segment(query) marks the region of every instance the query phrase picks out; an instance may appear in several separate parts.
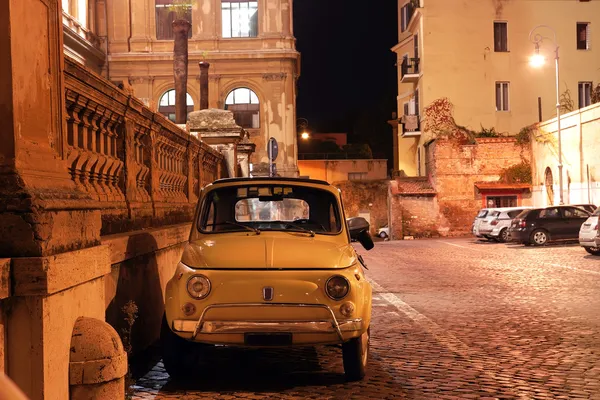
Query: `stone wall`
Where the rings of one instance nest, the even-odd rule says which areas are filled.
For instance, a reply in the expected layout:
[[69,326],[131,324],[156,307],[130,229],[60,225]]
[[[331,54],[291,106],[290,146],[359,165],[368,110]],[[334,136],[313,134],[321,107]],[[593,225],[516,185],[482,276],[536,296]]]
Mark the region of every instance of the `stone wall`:
[[389,181],[385,180],[375,180],[373,181],[355,181],[335,182],[332,184],[341,190],[344,207],[347,218],[352,217],[359,216],[359,214],[370,213],[370,221],[371,233],[374,234],[378,228],[388,224],[388,210],[387,197]]

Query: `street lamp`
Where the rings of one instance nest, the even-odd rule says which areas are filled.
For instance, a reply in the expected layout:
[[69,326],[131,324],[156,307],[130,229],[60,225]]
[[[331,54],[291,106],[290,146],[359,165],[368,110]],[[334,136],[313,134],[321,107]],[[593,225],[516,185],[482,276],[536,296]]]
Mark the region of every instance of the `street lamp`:
[[302,131],[301,136],[300,134],[301,139],[306,140],[310,139],[310,135],[307,129],[308,127],[308,120],[305,118],[297,118],[297,125]]
[[[540,44],[546,39],[552,40],[555,48],[555,59],[556,81],[556,103],[557,123],[558,145],[558,152],[559,162],[558,166],[559,174],[559,191],[560,195],[559,200],[560,205],[564,204],[563,199],[563,175],[562,170],[563,166],[562,161],[561,126],[560,100],[559,83],[559,47],[557,43],[556,31],[548,25],[538,25],[531,30],[529,37],[530,41],[535,45],[535,53],[530,57],[530,66],[538,68],[545,64],[545,59],[539,52]],[[553,34],[553,39],[544,36],[539,33],[536,33],[537,30],[543,28],[550,30]]]

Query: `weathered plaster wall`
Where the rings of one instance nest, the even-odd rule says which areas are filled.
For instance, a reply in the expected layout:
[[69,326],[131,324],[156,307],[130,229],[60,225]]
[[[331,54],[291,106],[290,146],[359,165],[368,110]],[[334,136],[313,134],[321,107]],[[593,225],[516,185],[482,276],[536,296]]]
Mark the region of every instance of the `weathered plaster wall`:
[[132,341],[134,354],[145,349],[159,338],[161,321],[164,310],[164,294],[167,281],[171,278],[180,259],[184,247],[188,240],[191,224],[184,224],[161,228],[103,237],[103,243],[110,246],[112,269],[110,274],[106,276],[106,320],[120,333],[126,327],[122,307],[129,301],[134,301],[138,308],[138,317],[132,328]]
[[[565,115],[561,117],[561,134],[563,165],[563,190],[564,204],[578,204],[585,203],[600,204],[600,104],[596,104]],[[559,203],[558,139],[556,118],[539,124],[539,129],[532,138],[533,168],[533,205],[538,206],[544,206]],[[545,176],[547,167],[552,171],[554,199],[549,199],[547,187],[545,185]]]
[[326,181],[330,183],[346,181],[349,179],[349,173],[366,173],[366,180],[378,180],[387,178],[387,160],[355,159],[353,160],[302,160],[298,161],[298,166],[301,176],[307,176],[313,179],[317,179]]

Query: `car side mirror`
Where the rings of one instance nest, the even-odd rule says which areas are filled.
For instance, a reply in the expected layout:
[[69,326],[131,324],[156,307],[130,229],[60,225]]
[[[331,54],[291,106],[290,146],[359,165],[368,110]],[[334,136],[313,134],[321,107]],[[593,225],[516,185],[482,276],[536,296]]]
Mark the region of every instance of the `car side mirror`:
[[347,223],[350,235],[351,238],[360,242],[363,247],[367,250],[371,250],[374,246],[373,241],[369,233],[369,224],[364,217],[353,217],[347,219]]

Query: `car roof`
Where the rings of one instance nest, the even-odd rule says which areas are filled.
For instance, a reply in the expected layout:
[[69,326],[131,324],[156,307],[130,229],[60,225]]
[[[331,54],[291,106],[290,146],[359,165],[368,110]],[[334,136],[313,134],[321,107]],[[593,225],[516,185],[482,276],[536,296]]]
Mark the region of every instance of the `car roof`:
[[230,183],[270,183],[277,182],[275,183],[284,182],[308,183],[327,186],[332,186],[327,182],[322,180],[310,179],[306,178],[276,177],[243,177],[239,178],[224,178],[214,181],[213,184]]

